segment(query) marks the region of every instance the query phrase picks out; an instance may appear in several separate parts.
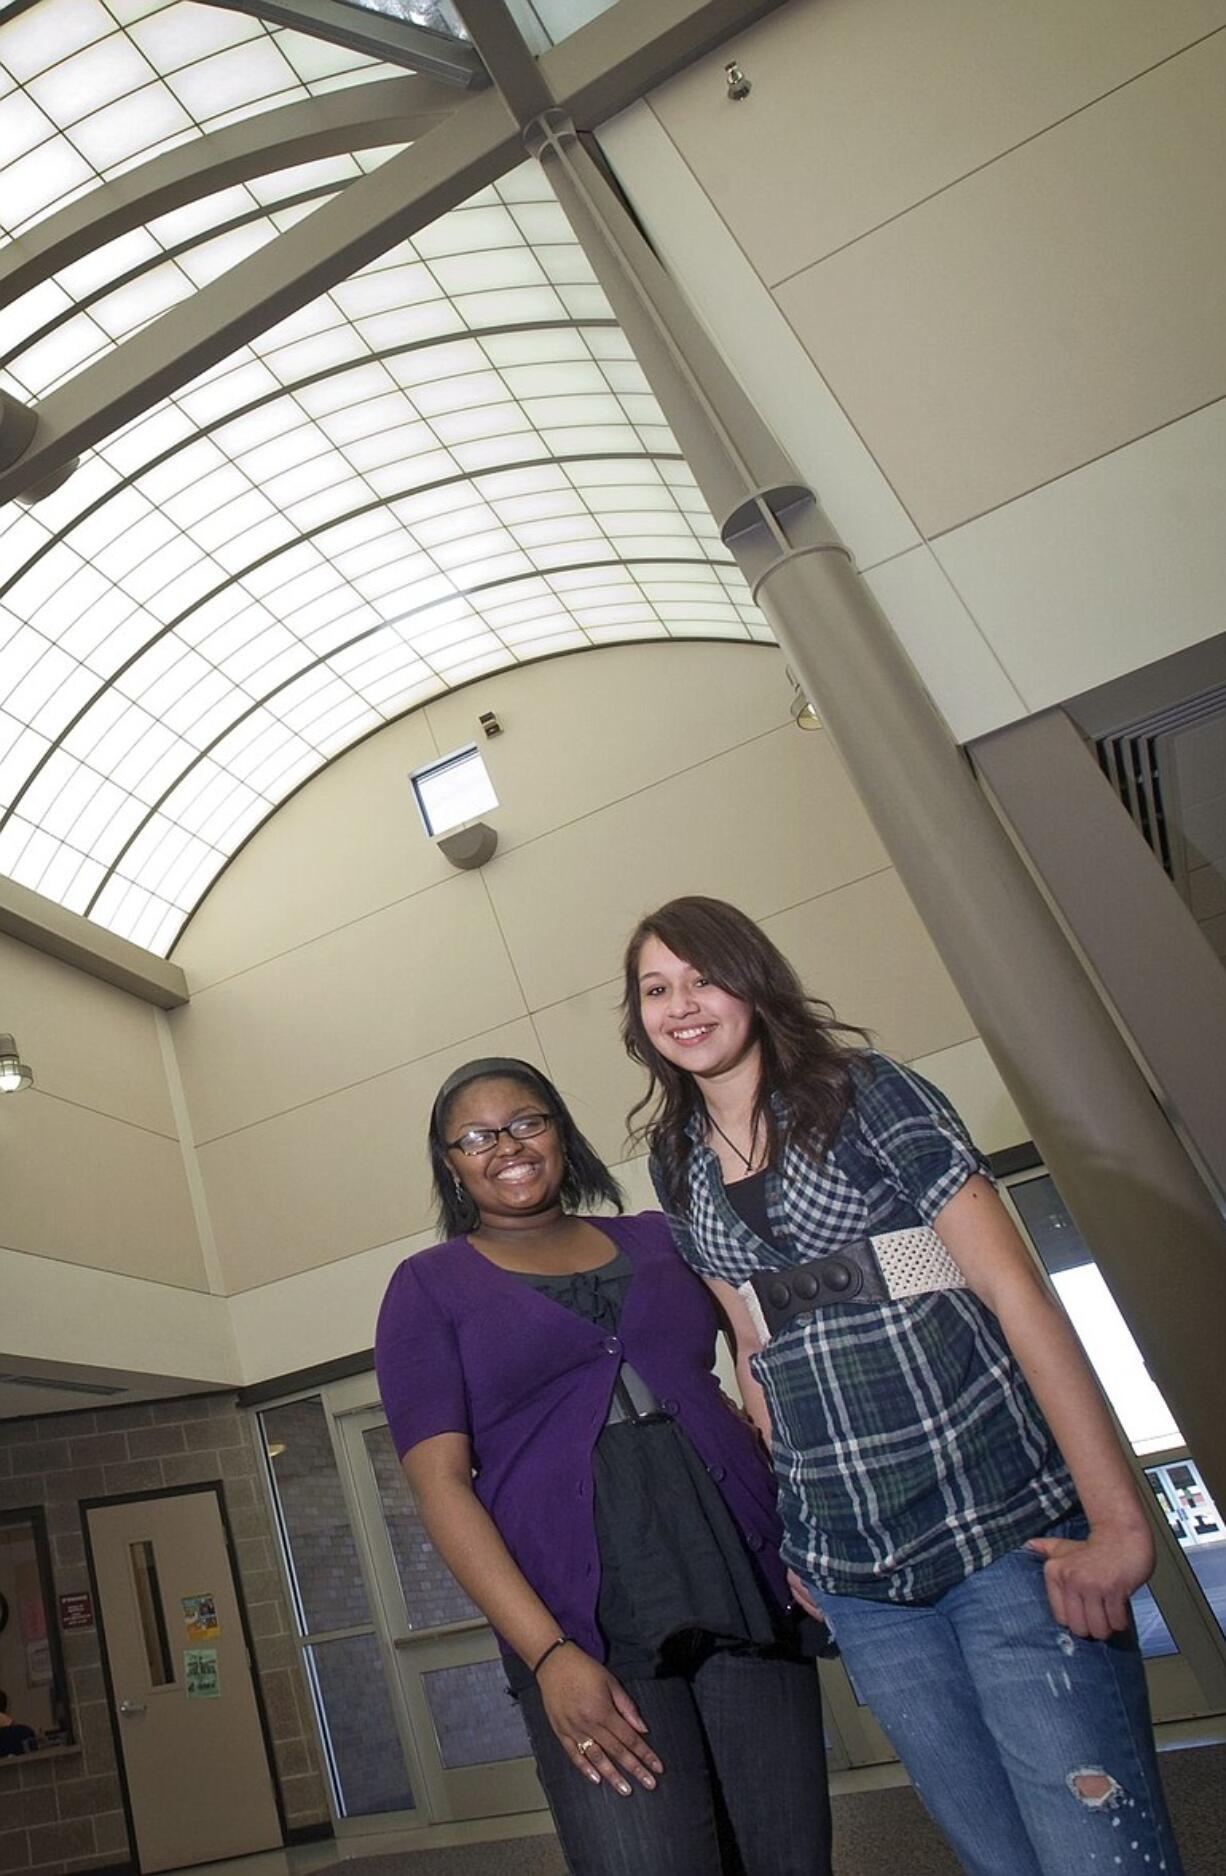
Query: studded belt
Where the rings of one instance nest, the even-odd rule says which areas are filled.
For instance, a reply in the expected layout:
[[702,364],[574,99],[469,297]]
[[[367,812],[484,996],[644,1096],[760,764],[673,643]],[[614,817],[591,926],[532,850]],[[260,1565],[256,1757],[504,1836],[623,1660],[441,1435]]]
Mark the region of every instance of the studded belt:
[[853,1240],[830,1253],[790,1267],[759,1270],[737,1288],[764,1343],[795,1318],[832,1305],[878,1303],[934,1291],[967,1287],[964,1275],[934,1229],[922,1227]]

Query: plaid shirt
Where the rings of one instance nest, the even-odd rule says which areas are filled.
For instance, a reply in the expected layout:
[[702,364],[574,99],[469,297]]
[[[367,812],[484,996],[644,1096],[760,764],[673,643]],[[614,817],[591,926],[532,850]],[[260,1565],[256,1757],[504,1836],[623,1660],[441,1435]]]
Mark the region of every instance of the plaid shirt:
[[[887,1303],[830,1305],[786,1324],[749,1363],[770,1406],[787,1563],[819,1591],[907,1603],[927,1602],[1067,1514],[1077,1501],[1072,1480],[992,1311],[967,1288],[927,1293]],[[738,1285],[754,1271],[808,1261],[857,1238],[930,1224],[972,1175],[990,1172],[946,1098],[920,1075],[867,1050],[854,1067],[855,1098],[829,1151],[819,1160],[794,1145],[785,1150],[781,1172],[768,1172],[768,1213],[780,1250],[763,1243],[729,1205],[717,1159],[692,1121],[688,1216],[669,1218],[679,1250],[700,1274]]]

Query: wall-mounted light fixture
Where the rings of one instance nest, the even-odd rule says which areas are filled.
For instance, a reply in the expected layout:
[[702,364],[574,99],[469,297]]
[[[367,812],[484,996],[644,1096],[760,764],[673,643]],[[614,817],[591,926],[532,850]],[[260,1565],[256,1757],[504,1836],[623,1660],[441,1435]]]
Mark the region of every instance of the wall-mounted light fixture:
[[480,816],[500,805],[483,761],[474,743],[411,773],[410,780],[426,833],[437,842],[440,850],[452,865],[464,871],[480,867],[493,856],[497,846],[497,833]]
[[33,1084],[32,1071],[20,1059],[15,1039],[11,1034],[0,1034],[0,1093],[16,1093],[28,1088]]
[[749,95],[753,84],[745,75],[738,62],[733,61],[725,64],[726,93],[728,100],[737,102],[742,101]]
[[793,693],[791,708],[791,715],[797,726],[803,730],[817,730],[823,727],[816,707],[805,693],[790,667],[785,667],[785,672]]

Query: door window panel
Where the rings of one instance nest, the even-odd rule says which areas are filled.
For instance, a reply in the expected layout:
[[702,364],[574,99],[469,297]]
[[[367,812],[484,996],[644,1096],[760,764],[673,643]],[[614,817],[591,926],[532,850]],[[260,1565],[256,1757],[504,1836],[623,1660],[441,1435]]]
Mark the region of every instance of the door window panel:
[[519,1708],[507,1691],[505,1672],[499,1660],[487,1661],[425,1672],[423,1680],[443,1766],[451,1769],[520,1758],[530,1754],[531,1748]]
[[325,1751],[328,1757],[340,1816],[366,1816],[415,1808],[376,1638],[368,1634],[309,1645],[304,1652],[314,1689]]
[[306,1633],[322,1633],[369,1624],[371,1617],[356,1546],[322,1403],[315,1395],[264,1412],[261,1421],[301,1629]]
[[151,1540],[142,1540],[129,1545],[129,1561],[141,1633],[147,1661],[150,1687],[158,1687],[173,1684],[175,1678],[154,1548]]
[[400,1465],[389,1428],[385,1424],[367,1429],[362,1438],[379,1494],[380,1505],[404,1599],[408,1628],[415,1631],[483,1618],[432,1547]]

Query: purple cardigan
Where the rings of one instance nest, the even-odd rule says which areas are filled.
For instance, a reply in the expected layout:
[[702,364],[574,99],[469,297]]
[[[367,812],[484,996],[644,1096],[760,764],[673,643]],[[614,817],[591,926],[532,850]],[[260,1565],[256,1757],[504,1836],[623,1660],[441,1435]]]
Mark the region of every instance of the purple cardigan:
[[751,1431],[728,1409],[712,1371],[718,1322],[709,1293],[676,1252],[664,1216],[653,1212],[631,1217],[589,1219],[628,1255],[634,1269],[615,1337],[489,1262],[462,1236],[406,1259],[394,1274],[380,1311],[374,1355],[381,1393],[398,1453],[442,1432],[466,1433],[472,1441],[476,1491],[524,1575],[564,1630],[598,1660],[606,1653],[595,1619],[600,1572],[594,1521],[592,1451],[606,1418],[620,1356],[624,1356],[678,1421],[720,1489],[740,1531],[782,1605],[787,1600],[772,1474]]

